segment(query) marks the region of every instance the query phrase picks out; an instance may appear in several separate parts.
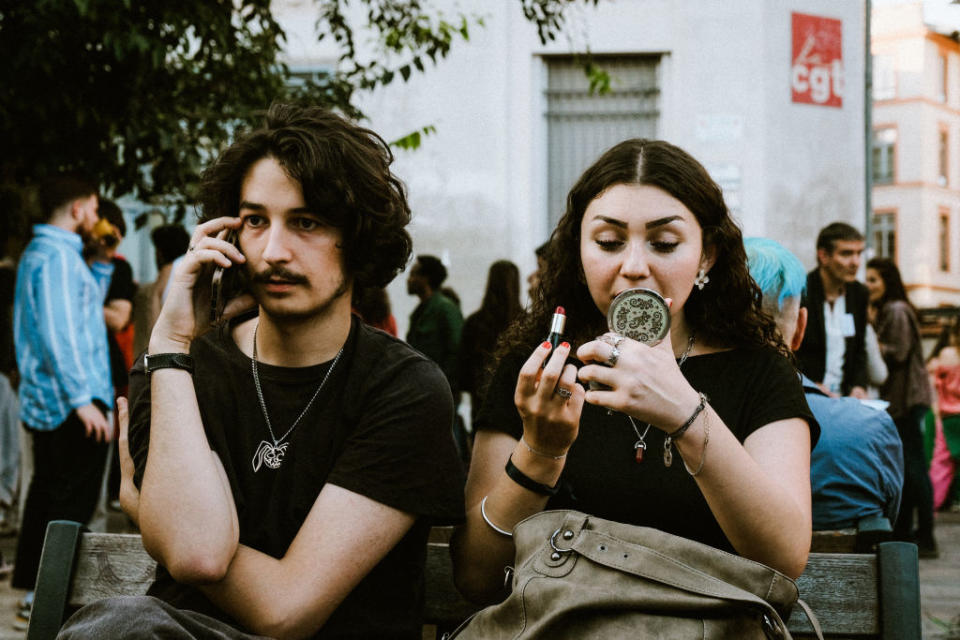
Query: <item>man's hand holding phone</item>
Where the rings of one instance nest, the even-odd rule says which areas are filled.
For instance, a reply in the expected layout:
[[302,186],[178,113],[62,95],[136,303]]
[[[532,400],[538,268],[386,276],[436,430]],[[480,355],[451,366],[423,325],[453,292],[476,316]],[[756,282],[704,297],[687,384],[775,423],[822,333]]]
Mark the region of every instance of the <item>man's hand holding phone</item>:
[[[237,247],[226,239],[231,230],[238,233],[243,222],[239,217],[221,217],[203,223],[196,228],[187,252],[173,274],[169,291],[151,335],[149,350],[151,354],[177,352],[188,353],[193,339],[207,331],[216,319],[211,317],[212,279],[217,267],[227,269],[245,263],[245,258]],[[224,317],[255,305],[252,296],[245,294],[225,303]]]

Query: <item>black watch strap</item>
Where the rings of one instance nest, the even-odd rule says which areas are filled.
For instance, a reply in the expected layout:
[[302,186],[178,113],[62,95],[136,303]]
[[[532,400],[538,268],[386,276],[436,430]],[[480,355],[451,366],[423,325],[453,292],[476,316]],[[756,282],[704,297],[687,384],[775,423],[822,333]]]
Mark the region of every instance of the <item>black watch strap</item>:
[[553,496],[558,493],[560,486],[559,480],[556,485],[552,487],[534,480],[522,472],[512,463],[512,455],[508,460],[505,467],[505,471],[510,478],[520,486],[540,495],[547,496]]
[[192,374],[194,370],[194,364],[193,359],[190,355],[181,353],[162,353],[158,354],[145,354],[145,370],[148,375],[159,369],[168,368],[174,368],[186,370]]

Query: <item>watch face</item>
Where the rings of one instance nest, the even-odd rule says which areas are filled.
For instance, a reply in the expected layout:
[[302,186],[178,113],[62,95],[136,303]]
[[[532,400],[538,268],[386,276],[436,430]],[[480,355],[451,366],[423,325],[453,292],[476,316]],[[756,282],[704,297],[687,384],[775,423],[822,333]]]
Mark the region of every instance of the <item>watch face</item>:
[[666,335],[670,326],[669,308],[661,295],[655,291],[644,288],[634,288],[623,291],[613,300],[607,313],[608,327],[613,332],[650,345],[658,344]]

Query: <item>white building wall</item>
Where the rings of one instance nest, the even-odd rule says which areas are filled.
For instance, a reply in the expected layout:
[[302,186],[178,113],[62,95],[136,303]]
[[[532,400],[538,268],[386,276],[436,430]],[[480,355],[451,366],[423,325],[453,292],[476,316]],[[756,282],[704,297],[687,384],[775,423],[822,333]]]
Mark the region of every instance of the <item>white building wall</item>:
[[[762,2],[765,8],[762,26],[766,42],[765,84],[760,98],[766,103],[764,127],[760,140],[761,156],[759,160],[766,168],[762,181],[755,187],[762,197],[761,208],[745,221],[745,231],[775,238],[790,249],[811,269],[815,266],[815,241],[820,228],[834,221],[844,221],[862,230],[865,226],[864,97],[863,89],[864,49],[862,5],[857,2],[812,1],[799,3],[786,0]],[[791,102],[790,85],[784,79],[784,70],[790,67],[791,11],[842,20],[844,77],[843,105],[836,108]]]
[[[730,204],[747,235],[767,235],[782,241],[812,267],[816,232],[836,218],[864,228],[863,99],[859,88],[863,70],[863,3],[822,0],[741,0],[735,3],[712,0],[690,3],[649,0],[601,1],[597,7],[573,6],[565,35],[542,47],[516,0],[492,1],[459,5],[484,16],[485,28],[473,27],[469,43],[456,42],[448,59],[405,82],[398,81],[361,101],[373,128],[390,140],[430,124],[437,128],[416,152],[398,151],[395,169],[407,184],[415,217],[411,227],[416,253],[432,253],[449,262],[449,284],[461,294],[465,315],[480,306],[488,265],[501,257],[515,261],[526,275],[534,266],[533,249],[548,238],[545,187],[544,55],[590,50],[597,54],[662,54],[659,136],[687,149],[722,181]],[[843,20],[843,57],[847,83],[842,108],[795,104],[790,101],[791,10]],[[404,275],[388,288],[402,335],[417,300],[406,293]],[[283,18],[301,26],[312,22],[312,3],[288,0],[297,9]],[[311,55],[291,49],[289,60],[308,65]],[[329,62],[329,54],[316,53],[317,62]],[[452,0],[436,4],[452,8]]]
[[[601,0],[597,7],[571,5],[566,30],[555,42],[541,47],[534,27],[523,18],[519,0],[437,0],[433,3],[451,16],[458,9],[483,18],[485,27],[473,25],[469,42],[455,41],[448,59],[361,99],[371,127],[389,141],[431,124],[436,129],[415,152],[397,150],[396,172],[407,184],[415,218],[411,226],[416,253],[434,253],[448,262],[449,284],[461,294],[465,315],[479,307],[489,264],[502,257],[515,261],[525,276],[534,268],[534,249],[548,238],[546,188],[545,55],[591,51],[597,54],[661,55],[658,136],[681,146],[700,160],[723,186],[730,206],[747,235],[767,235],[783,242],[812,267],[815,232],[835,218],[863,227],[863,103],[859,89],[863,68],[863,4],[861,0],[699,0],[690,4],[663,0]],[[794,104],[790,101],[791,11],[843,20],[843,56],[847,85],[842,108]],[[295,70],[330,68],[337,64],[333,42],[315,40],[316,5],[313,0],[277,0],[272,7],[287,32],[286,62]],[[123,246],[141,282],[155,277],[148,229],[130,235]],[[402,336],[417,300],[406,293],[404,274],[388,288]],[[357,43],[369,47],[372,42],[360,36]]]

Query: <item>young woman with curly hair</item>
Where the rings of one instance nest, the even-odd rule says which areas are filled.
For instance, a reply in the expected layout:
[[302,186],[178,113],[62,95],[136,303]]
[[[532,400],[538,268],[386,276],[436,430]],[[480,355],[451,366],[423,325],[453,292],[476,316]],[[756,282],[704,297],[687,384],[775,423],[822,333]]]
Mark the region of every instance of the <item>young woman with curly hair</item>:
[[[542,280],[531,314],[514,326],[501,345],[499,364],[476,424],[477,434],[466,494],[468,517],[452,541],[457,586],[472,600],[493,600],[503,592],[503,568],[513,560],[513,540],[505,533],[522,519],[544,509],[571,508],[615,521],[653,527],[744,555],[796,578],[806,565],[811,533],[809,453],[820,429],[808,408],[796,372],[773,320],[761,310],[761,294],[749,275],[741,234],[724,204],[721,190],[698,162],[682,150],[665,142],[633,139],[609,149],[580,177],[567,198],[567,209],[552,236]],[[615,296],[636,286],[654,290],[670,303],[671,327],[664,340],[651,346],[607,332],[605,316]],[[564,343],[552,350],[543,340],[557,305],[564,306],[568,319]],[[646,456],[637,463],[637,446],[645,445]],[[591,381],[609,388],[590,391]]]

